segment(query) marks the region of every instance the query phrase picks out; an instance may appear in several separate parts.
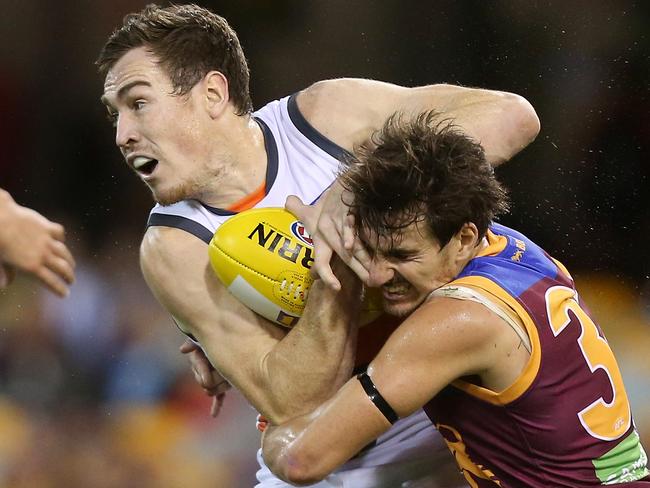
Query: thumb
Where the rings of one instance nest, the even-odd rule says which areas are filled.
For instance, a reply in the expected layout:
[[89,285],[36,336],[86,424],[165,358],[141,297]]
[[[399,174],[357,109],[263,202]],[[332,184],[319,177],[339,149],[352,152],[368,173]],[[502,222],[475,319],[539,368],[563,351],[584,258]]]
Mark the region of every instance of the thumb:
[[319,211],[314,205],[307,205],[302,202],[300,198],[294,195],[290,195],[286,200],[285,204],[285,208],[299,219],[306,227],[310,233],[316,232],[319,215]]
[[292,213],[300,219],[301,217],[305,215],[305,212],[308,206],[304,204],[300,198],[294,195],[289,195],[285,202],[285,209]]

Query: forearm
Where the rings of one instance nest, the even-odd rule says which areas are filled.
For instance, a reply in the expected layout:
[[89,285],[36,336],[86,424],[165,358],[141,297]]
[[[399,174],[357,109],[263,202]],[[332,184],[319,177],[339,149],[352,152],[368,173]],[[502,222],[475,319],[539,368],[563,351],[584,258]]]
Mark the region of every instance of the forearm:
[[350,276],[343,280],[343,289],[337,293],[324,285],[321,280],[315,281],[310,292],[310,297],[303,314],[297,325],[266,355],[262,358],[261,371],[271,393],[269,411],[262,411],[272,423],[279,423],[311,411],[335,393],[351,376],[356,348],[358,314],[360,307],[360,284]]
[[303,317],[289,333],[283,328],[262,318],[233,297],[216,277],[211,267],[204,243],[182,230],[163,227],[150,227],[144,237],[140,256],[143,275],[155,296],[175,318],[180,328],[197,339],[208,360],[229,383],[240,391],[255,408],[273,422],[283,421],[312,409],[341,384],[351,370],[353,349],[349,345],[356,340],[356,316],[360,307],[360,285],[352,273],[346,268],[345,290],[339,293],[320,289],[322,285],[318,281],[313,285]]
[[331,398],[310,413],[293,419],[281,425],[268,427],[262,439],[262,450],[264,459],[271,471],[283,480],[296,485],[314,483],[324,478],[351,458],[370,442],[389,428],[390,424],[368,398],[357,380],[352,378]]
[[426,105],[441,112],[441,119],[449,119],[481,144],[485,150],[488,161],[495,166],[507,161],[533,141],[539,132],[540,128],[539,120],[533,107],[527,100],[520,96],[512,93],[491,90],[468,88],[450,85],[434,85],[430,87],[416,88],[421,91],[420,96],[427,98]]

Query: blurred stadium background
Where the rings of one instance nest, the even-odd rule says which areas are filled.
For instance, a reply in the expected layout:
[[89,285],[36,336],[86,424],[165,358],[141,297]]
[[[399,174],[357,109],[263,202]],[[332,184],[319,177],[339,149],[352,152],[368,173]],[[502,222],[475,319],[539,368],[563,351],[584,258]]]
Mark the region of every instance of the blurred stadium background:
[[[259,441],[252,410],[236,393],[229,393],[219,419],[209,418],[209,401],[195,385],[177,348],[182,339],[165,312],[152,299],[138,271],[137,248],[151,202],[148,190],[127,169],[113,143],[114,136],[98,100],[103,86],[92,64],[104,40],[125,14],[149,2],[132,0],[0,0],[0,186],[9,190],[17,201],[65,224],[78,262],[77,281],[69,298],[61,302],[23,277],[0,295],[0,487],[248,487],[254,485],[254,453]],[[197,2],[225,16],[237,30],[252,67],[252,96],[256,107],[321,79],[344,76],[367,77],[413,86],[439,81],[511,91],[524,95],[537,108],[543,128],[537,142],[497,172],[511,190],[515,209],[502,221],[526,232],[571,269],[618,356],[646,450],[650,445],[650,258],[650,189],[648,151],[650,144],[650,10],[646,1],[516,1],[227,0]]]

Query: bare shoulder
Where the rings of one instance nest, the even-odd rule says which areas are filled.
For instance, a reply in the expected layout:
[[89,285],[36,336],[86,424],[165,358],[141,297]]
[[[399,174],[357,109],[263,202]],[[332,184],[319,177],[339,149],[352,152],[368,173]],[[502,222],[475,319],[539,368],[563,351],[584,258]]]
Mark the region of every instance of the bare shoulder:
[[216,298],[224,291],[215,278],[210,279],[210,268],[206,243],[181,229],[154,226],[147,228],[140,247],[140,264],[143,275],[152,292],[165,308],[176,318],[191,328],[199,322],[196,312],[192,310],[190,304],[203,299]]
[[178,281],[171,278],[190,274],[191,281],[195,281],[195,273],[197,269],[205,269],[209,264],[206,244],[194,236],[180,229],[154,226],[147,228],[140,247],[140,264],[144,275],[149,285],[161,290],[165,289],[164,283],[170,284]]
[[435,296],[424,302],[404,323],[417,331],[417,335],[423,337],[433,336],[437,340],[444,337],[444,346],[449,347],[452,353],[464,351],[475,351],[491,340],[498,330],[498,317],[483,305],[472,301],[439,296]]
[[[243,305],[227,291],[215,275],[210,265],[207,245],[196,237],[180,229],[163,227],[149,227],[145,234],[140,249],[140,263],[144,277],[153,293],[159,301],[177,321],[182,330],[195,336],[203,346],[213,363],[232,379],[238,375],[234,372],[242,354],[264,348],[284,336],[284,332]],[[232,354],[211,354],[216,346]]]
[[452,378],[479,373],[493,366],[496,350],[501,350],[507,328],[502,324],[502,319],[481,304],[476,302],[445,297],[432,297],[424,303],[404,321],[387,342],[386,349],[390,355],[401,349],[401,355],[412,360],[419,357],[424,365],[432,361],[437,364],[445,364]]
[[150,227],[145,233],[140,249],[140,263],[144,277],[155,296],[183,326],[187,332],[191,332],[199,337],[205,334],[207,328],[214,332],[215,328],[227,329],[229,322],[224,317],[238,316],[238,324],[248,323],[253,327],[259,327],[260,321],[258,317],[234,298],[217,279],[210,265],[207,247],[205,243],[196,237],[180,229],[164,227]]
[[455,380],[464,376],[479,375],[494,364],[494,355],[491,351],[498,336],[497,326],[488,315],[489,311],[483,305],[473,302],[443,297],[433,297],[424,303],[397,328],[367,369],[384,396],[400,415],[407,415],[421,407],[446,386]]
[[352,150],[356,144],[365,140],[374,130],[378,129],[398,105],[398,101],[407,89],[396,85],[375,80],[354,78],[341,78],[320,81],[300,92],[297,99],[298,107],[305,118],[315,129],[334,142],[348,150]]

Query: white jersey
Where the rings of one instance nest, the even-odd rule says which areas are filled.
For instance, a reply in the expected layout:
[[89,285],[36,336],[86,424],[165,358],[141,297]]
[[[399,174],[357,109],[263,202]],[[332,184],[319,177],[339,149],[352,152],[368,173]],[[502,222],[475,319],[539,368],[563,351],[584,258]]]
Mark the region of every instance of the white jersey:
[[[346,151],[326,138],[313,128],[300,112],[294,95],[270,103],[253,114],[263,131],[268,162],[266,177],[266,195],[254,207],[283,207],[288,195],[297,195],[305,202],[313,203],[334,180]],[[418,480],[433,479],[442,460],[451,457],[423,410],[411,416],[400,420],[371,446],[358,455],[325,480],[313,486],[320,488],[348,487],[353,488],[389,488],[419,486]],[[182,229],[209,243],[216,229],[234,213],[226,210],[207,206],[195,200],[188,200],[167,206],[156,205],[151,212],[147,226],[164,226]],[[259,467],[257,488],[291,487],[271,474],[258,452]]]
[[[345,150],[325,138],[310,125],[298,110],[294,95],[268,104],[253,114],[255,119],[263,131],[268,162],[266,176],[266,195],[254,207],[284,207],[287,196],[292,194],[300,197],[303,202],[313,203],[333,181],[340,164],[340,159],[346,154]],[[148,224],[180,228],[187,231],[208,243],[218,227],[234,213],[226,210],[207,206],[195,200],[185,200],[168,206],[156,205],[151,211]]]

